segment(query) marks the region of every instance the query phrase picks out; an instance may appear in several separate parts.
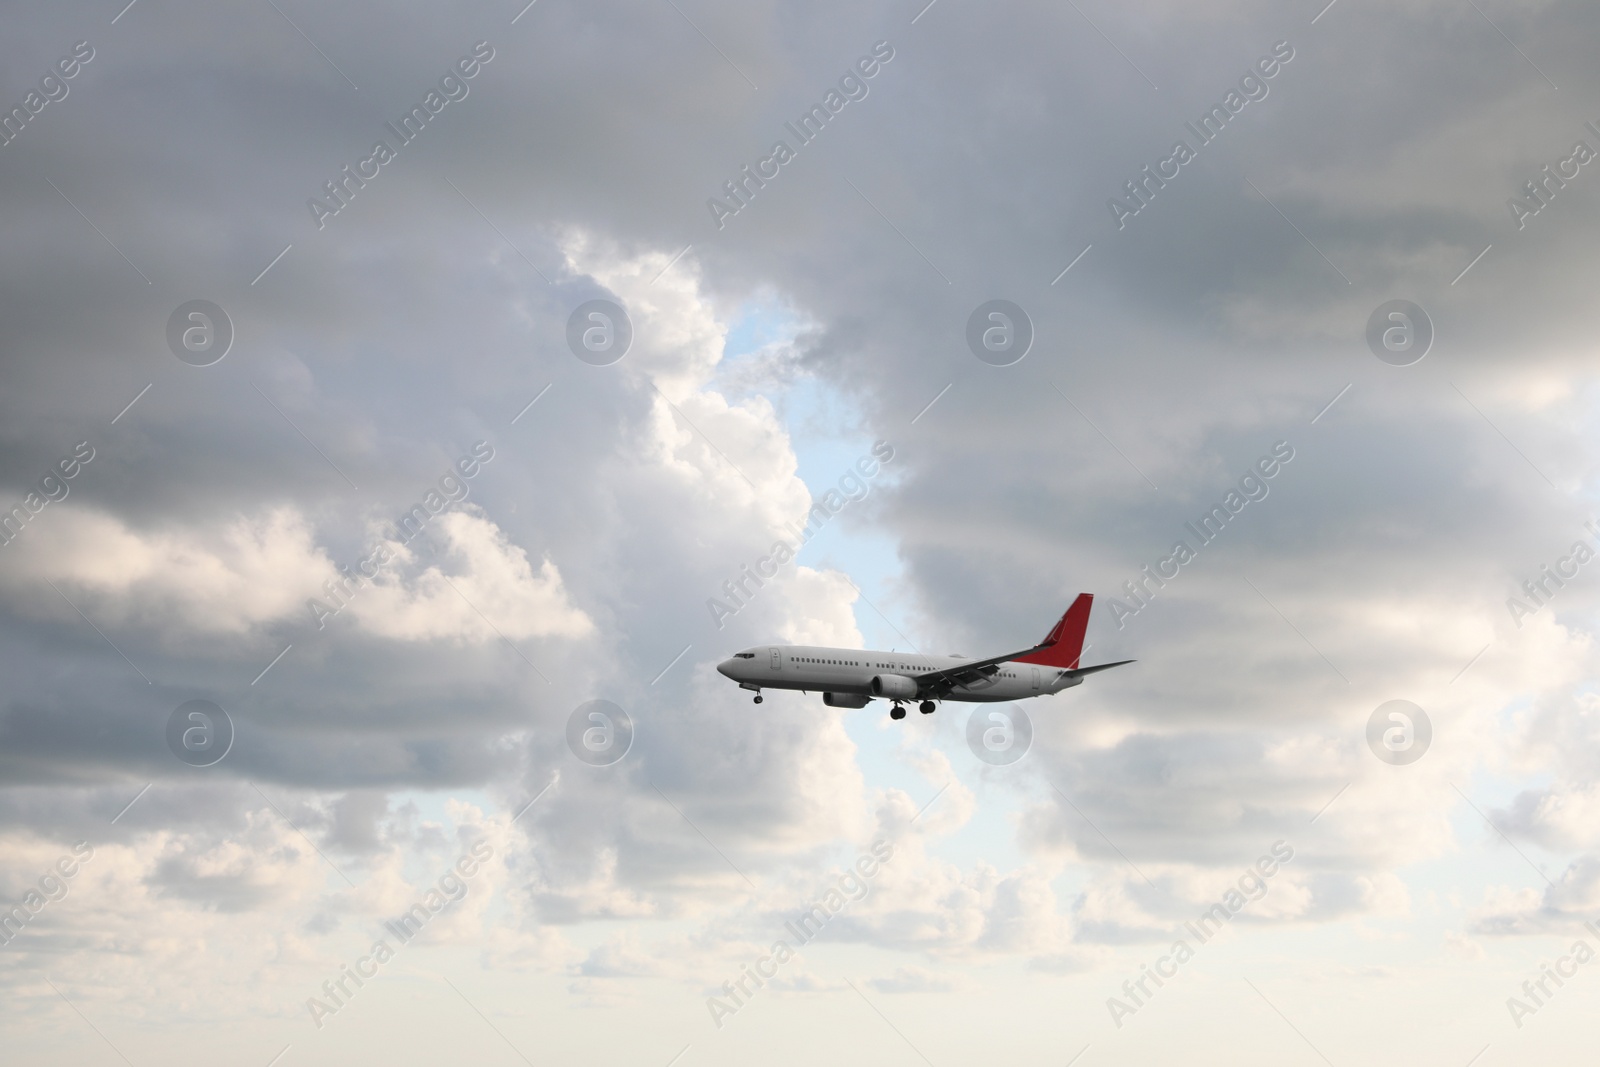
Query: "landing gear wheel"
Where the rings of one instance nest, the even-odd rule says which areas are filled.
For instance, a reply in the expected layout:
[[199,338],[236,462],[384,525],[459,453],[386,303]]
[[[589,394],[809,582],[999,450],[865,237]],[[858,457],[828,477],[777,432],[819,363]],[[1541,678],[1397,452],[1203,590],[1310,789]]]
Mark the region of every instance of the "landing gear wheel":
[[900,705],[896,704],[892,708],[890,712],[891,719],[898,720],[905,718],[906,714],[906,710]]
[[752,701],[756,704],[761,704],[763,701],[763,697],[760,695],[756,695]]
[[935,703],[930,700],[921,702],[919,709],[921,713],[925,715],[933,713],[936,707]]

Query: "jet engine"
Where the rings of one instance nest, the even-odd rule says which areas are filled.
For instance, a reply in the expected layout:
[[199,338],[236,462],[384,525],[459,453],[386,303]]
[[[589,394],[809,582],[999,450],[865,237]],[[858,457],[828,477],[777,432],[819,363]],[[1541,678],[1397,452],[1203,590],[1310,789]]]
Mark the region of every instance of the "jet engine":
[[880,674],[873,677],[870,683],[870,689],[873,695],[900,700],[914,699],[918,694],[919,688],[915,679],[903,675],[893,674]]
[[823,692],[823,703],[828,707],[857,709],[864,708],[872,698],[863,694],[850,694]]

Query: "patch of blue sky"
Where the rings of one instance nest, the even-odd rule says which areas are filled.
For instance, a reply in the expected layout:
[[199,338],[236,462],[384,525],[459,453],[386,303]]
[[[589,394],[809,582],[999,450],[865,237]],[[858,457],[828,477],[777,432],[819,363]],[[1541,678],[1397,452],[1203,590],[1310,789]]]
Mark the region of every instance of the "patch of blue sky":
[[724,362],[730,362],[751,357],[770,345],[792,341],[801,329],[802,319],[794,310],[773,294],[765,293],[752,298],[742,304],[730,322],[724,344]]
[[[809,375],[785,382],[781,395],[767,395],[784,423],[797,459],[797,476],[803,481],[815,502],[834,489],[862,457],[869,456],[876,439],[893,440],[870,427],[853,397]],[[869,515],[873,497],[895,473],[892,461],[870,482],[867,500],[850,504],[804,545],[797,559],[807,567],[835,569],[847,574],[875,604],[888,595],[900,569],[893,538],[861,521]],[[802,316],[775,296],[767,293],[747,301],[729,323],[724,352],[724,368],[757,358],[770,347],[792,343],[806,324]],[[875,647],[904,647],[908,643],[867,606],[858,602],[856,609],[858,627]],[[895,626],[905,627],[892,608],[880,603]]]
[[[854,397],[836,386],[807,374],[785,381],[780,395],[767,394],[788,432],[797,461],[797,473],[815,501],[834,488],[879,439],[888,441],[898,454],[870,480],[867,498],[849,504],[804,545],[797,560],[805,566],[842,572],[865,594],[854,603],[855,620],[867,647],[943,654],[955,651],[941,635],[919,632],[916,606],[908,600],[895,537],[871,521],[877,499],[894,480],[904,443],[888,428],[872,426]],[[932,782],[908,762],[902,735],[916,730],[948,756],[955,777],[978,792],[980,800],[969,823],[937,845],[939,856],[964,867],[987,861],[1008,869],[1028,862],[1014,843],[1014,818],[1030,789],[1018,775],[995,771],[973,757],[964,744],[967,718],[978,705],[947,703],[930,719],[913,711],[905,721],[888,720],[888,704],[877,700],[865,710],[845,713],[845,727],[858,749],[861,766],[871,787],[903,789],[919,806],[933,798],[943,782]],[[746,302],[730,323],[724,351],[724,369],[737,371],[739,362],[756,359],[774,346],[792,343],[804,327],[803,317],[777,299],[767,296]],[[924,817],[934,820],[939,806],[951,800],[942,796]],[[815,693],[801,699],[821,701]]]

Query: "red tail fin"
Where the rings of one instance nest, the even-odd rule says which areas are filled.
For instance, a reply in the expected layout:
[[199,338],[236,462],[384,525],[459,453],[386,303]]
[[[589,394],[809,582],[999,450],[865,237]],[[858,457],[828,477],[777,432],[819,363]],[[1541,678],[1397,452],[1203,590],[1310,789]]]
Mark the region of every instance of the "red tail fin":
[[1078,669],[1093,600],[1093,594],[1083,593],[1077,597],[1046,638],[1044,642],[1048,647],[1029,655],[1020,657],[1015,661],[1069,669]]

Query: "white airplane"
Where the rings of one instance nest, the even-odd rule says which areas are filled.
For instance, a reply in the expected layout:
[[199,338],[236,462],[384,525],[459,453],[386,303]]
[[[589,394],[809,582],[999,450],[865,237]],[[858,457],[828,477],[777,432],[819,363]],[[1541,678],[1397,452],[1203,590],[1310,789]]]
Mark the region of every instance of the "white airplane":
[[1085,667],[1078,666],[1093,599],[1092,594],[1081,593],[1041,643],[1028,649],[986,659],[808,646],[766,645],[740,651],[718,665],[717,671],[755,693],[754,703],[761,704],[763,688],[822,692],[825,706],[860,709],[877,696],[891,700],[891,719],[905,718],[903,702],[920,700],[920,713],[931,714],[939,701],[1002,702],[1052,694],[1080,684],[1087,675],[1135,661],[1126,660]]

